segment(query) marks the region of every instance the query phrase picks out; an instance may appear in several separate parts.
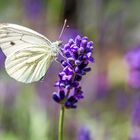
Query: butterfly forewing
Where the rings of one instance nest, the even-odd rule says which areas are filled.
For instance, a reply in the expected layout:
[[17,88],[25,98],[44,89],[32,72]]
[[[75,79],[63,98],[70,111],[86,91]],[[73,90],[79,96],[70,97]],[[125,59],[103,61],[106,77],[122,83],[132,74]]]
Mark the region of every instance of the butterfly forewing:
[[7,56],[11,54],[12,53],[16,52],[18,50],[29,47],[30,46],[34,46],[34,47],[39,45],[42,46],[42,45],[46,46],[51,47],[51,43],[46,37],[42,35],[37,32],[25,27],[19,25],[13,24],[0,24],[0,46],[5,54]]

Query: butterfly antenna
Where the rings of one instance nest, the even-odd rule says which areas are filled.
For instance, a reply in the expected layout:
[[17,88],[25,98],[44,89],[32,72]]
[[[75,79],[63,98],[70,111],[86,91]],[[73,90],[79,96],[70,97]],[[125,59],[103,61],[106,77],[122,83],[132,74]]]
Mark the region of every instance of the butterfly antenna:
[[64,21],[64,23],[62,29],[59,36],[59,40],[61,38],[66,26],[67,20],[66,18]]

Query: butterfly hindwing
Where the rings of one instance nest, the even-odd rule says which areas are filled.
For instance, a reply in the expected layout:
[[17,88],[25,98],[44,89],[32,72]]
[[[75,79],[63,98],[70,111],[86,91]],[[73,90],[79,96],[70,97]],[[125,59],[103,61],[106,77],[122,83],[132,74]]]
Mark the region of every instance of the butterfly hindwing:
[[18,81],[26,83],[29,83],[40,80],[45,74],[48,68],[53,60],[53,58],[51,54],[50,55],[50,50],[47,51],[46,49],[45,52],[43,47],[38,47],[37,51],[36,49],[35,51],[33,46],[33,48],[28,48],[18,52],[16,52],[8,57],[7,58],[5,63],[5,67],[8,74],[12,77]]

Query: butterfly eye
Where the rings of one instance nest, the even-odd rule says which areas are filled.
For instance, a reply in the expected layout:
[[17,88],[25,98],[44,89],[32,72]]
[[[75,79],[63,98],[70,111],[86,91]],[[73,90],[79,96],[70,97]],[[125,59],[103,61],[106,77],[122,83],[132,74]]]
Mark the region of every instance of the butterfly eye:
[[59,47],[64,43],[62,41],[58,41],[58,45]]

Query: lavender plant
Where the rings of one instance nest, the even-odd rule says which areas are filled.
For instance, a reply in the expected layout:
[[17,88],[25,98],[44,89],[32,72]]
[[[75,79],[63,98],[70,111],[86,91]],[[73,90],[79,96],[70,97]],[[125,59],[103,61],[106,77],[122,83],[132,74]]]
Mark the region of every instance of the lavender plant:
[[61,61],[61,64],[63,68],[58,74],[59,80],[56,81],[55,86],[56,87],[58,88],[58,91],[53,93],[53,97],[54,101],[60,104],[61,106],[60,118],[59,123],[59,140],[62,140],[63,138],[63,128],[64,116],[64,112],[65,108],[68,109],[76,108],[77,106],[78,101],[79,101],[84,98],[82,88],[80,85],[80,81],[81,81],[83,76],[92,69],[88,66],[90,62],[94,63],[94,58],[92,57],[93,49],[93,42],[88,40],[88,37],[82,37],[78,35],[73,41],[73,39],[69,39],[68,43],[67,43],[62,47],[61,51],[65,59]]
[[139,44],[137,45],[135,45],[137,46],[133,48],[129,51],[128,52],[125,56],[125,59],[128,66],[128,83],[132,88],[139,89],[140,87],[140,48]]

